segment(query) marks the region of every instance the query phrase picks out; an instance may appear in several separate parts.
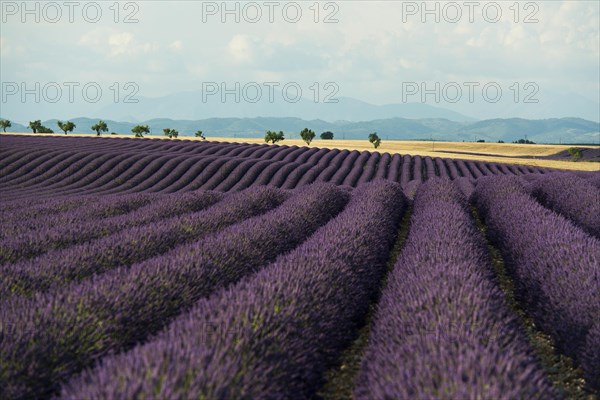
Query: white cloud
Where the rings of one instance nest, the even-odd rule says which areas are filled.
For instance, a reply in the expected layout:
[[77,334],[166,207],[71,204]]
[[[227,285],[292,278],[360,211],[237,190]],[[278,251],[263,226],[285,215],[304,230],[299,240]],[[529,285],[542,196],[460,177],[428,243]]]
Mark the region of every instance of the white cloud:
[[229,53],[236,62],[241,64],[253,62],[253,56],[254,52],[252,43],[250,38],[248,35],[244,35],[238,34],[233,37],[229,42],[228,47]]
[[86,33],[81,36],[78,43],[95,51],[103,54],[111,58],[116,58],[122,56],[136,56],[142,54],[157,52],[160,48],[157,44],[149,42],[138,42],[135,37],[131,32],[121,32],[108,28],[99,28]]
[[170,49],[176,52],[181,52],[183,49],[183,44],[181,40],[174,40],[169,46]]
[[131,53],[133,51],[132,44],[133,37],[131,33],[125,32],[110,35],[108,39],[108,43],[110,47],[110,56],[114,57],[123,54]]

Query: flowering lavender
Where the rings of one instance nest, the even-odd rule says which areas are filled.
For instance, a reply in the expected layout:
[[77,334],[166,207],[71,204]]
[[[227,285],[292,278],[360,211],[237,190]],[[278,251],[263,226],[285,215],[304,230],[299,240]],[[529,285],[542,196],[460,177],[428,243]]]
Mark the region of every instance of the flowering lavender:
[[330,182],[334,184],[339,185],[343,184],[345,178],[351,171],[354,164],[361,154],[357,151],[353,149],[344,160],[342,164],[332,177],[331,176]]
[[[187,143],[175,140],[166,142],[158,140],[137,141],[82,138],[36,138],[14,140],[10,138],[7,161],[0,166],[8,175],[0,177],[0,196],[7,207],[35,196],[38,200],[54,196],[90,195],[144,192],[170,193],[197,190],[237,191],[251,186],[262,185],[291,189],[317,181],[322,181],[355,187],[375,179],[387,179],[401,183],[404,188],[412,181],[423,181],[436,176],[478,178],[485,175],[516,174],[528,177],[543,172],[541,168],[509,167],[481,162],[443,159],[405,155],[387,155],[292,146],[278,146],[218,143]],[[26,150],[32,143],[41,148],[33,157]]]
[[347,185],[352,187],[355,186],[358,180],[363,174],[365,170],[367,161],[371,158],[371,153],[367,151],[363,151],[354,163],[350,171],[343,181],[341,185]]
[[[104,236],[128,226],[133,226],[154,221],[160,214],[160,210],[170,214],[171,209],[160,202],[160,195],[136,194],[121,201],[117,200],[115,206],[102,202],[91,214],[92,215],[112,214],[112,217],[95,221],[91,224],[85,224],[86,216],[90,215],[87,210],[79,208],[62,217],[71,223],[55,226],[51,217],[48,222],[41,218],[41,222],[37,229],[28,231],[21,235],[14,237],[8,237],[0,241],[0,264],[8,263],[33,257],[51,249],[64,247],[92,239]],[[148,209],[154,211],[148,213]],[[130,213],[124,215],[125,211]]]
[[65,196],[56,198],[52,201],[46,201],[38,206],[33,206],[21,212],[7,212],[3,217],[3,225],[0,231],[0,237],[3,239],[9,236],[14,240],[24,237],[28,234],[33,234],[39,230],[68,225],[80,225],[113,217],[121,216],[153,203],[161,203],[161,197],[153,194],[136,194],[120,195],[108,195],[99,197],[87,196]]
[[401,169],[400,178],[399,182],[401,183],[402,187],[405,187],[412,178],[413,174],[412,173],[412,168],[413,160],[414,160],[411,156],[407,155],[405,155],[402,159],[402,164]]
[[449,171],[446,166],[443,159],[437,157],[433,160],[435,161],[435,166],[439,172],[439,177],[444,178],[450,179],[454,179],[455,178],[451,176]]
[[387,175],[387,179],[391,180],[393,182],[400,182],[403,158],[399,153],[392,155]]
[[[560,350],[572,357],[581,365],[588,376],[600,376],[597,361],[600,347],[589,347],[589,343],[596,343],[598,339],[588,341],[592,327],[600,318],[600,240],[589,235],[563,217],[545,208],[526,193],[522,182],[506,177],[494,177],[479,181],[474,194],[474,199],[487,224],[492,239],[501,249],[509,270],[515,278],[517,292],[524,305],[541,329],[552,336]],[[597,380],[588,384],[597,386]]]
[[426,178],[429,179],[433,178],[437,176],[434,163],[430,156],[426,156],[428,157],[424,157],[424,161],[426,172]]
[[571,174],[559,173],[554,173],[541,176],[529,185],[529,192],[542,204],[571,220],[590,234],[600,237],[600,189],[596,187],[586,179]]
[[474,176],[469,169],[466,164],[465,161],[461,160],[456,160],[455,163],[462,177],[470,178],[474,178]]
[[362,171],[357,181],[354,182],[352,186],[357,186],[371,181],[375,175],[378,171],[378,164],[382,158],[380,153],[375,153],[371,154],[370,152],[366,162],[362,168]]
[[4,304],[0,311],[1,328],[0,335],[0,385],[9,398],[24,398],[44,396],[57,389],[59,383],[82,368],[91,365],[99,357],[131,346],[162,328],[169,320],[201,298],[258,270],[281,254],[291,250],[342,209],[348,200],[347,192],[329,185],[315,185],[300,191],[270,213],[245,220],[197,243],[181,246],[164,255],[127,268],[119,268],[68,287],[37,295],[31,299],[15,299]]
[[383,292],[356,384],[354,397],[358,399],[459,398],[546,398],[556,396],[532,353],[525,336],[504,300],[503,295],[497,286],[483,238],[471,219],[466,198],[450,180],[434,179],[420,186],[414,202],[414,212],[407,241]]
[[329,150],[319,159],[317,164],[313,167],[302,177],[298,183],[298,187],[313,183],[332,163],[335,158],[337,157],[340,152],[337,148],[332,150]]
[[200,239],[227,226],[268,211],[282,203],[288,195],[281,191],[271,188],[254,188],[243,192],[227,196],[224,200],[205,210],[201,210],[218,201],[222,196],[214,192],[195,193],[191,192],[180,197],[190,199],[196,198],[195,204],[185,210],[195,212],[161,220],[157,223],[149,224],[124,230],[107,237],[61,250],[53,251],[37,259],[25,261],[17,264],[0,267],[0,275],[3,285],[0,289],[0,298],[8,298],[11,294],[29,295],[53,287],[65,285],[72,281],[79,281],[94,274],[98,274],[122,266],[127,266],[167,252],[177,246]]
[[62,398],[130,398],[134,397],[187,398],[312,398],[323,382],[323,374],[336,360],[340,352],[354,337],[358,326],[367,313],[369,301],[375,294],[385,269],[385,265],[405,203],[399,185],[387,182],[380,182],[362,186],[356,190],[350,203],[340,215],[315,233],[307,242],[250,278],[197,304],[190,312],[180,317],[154,340],[125,354],[105,358],[99,367],[86,372],[63,388]]
[[390,165],[392,160],[392,156],[388,153],[387,152],[383,154],[382,154],[377,165],[377,169],[373,178],[375,180],[377,180],[386,179]]

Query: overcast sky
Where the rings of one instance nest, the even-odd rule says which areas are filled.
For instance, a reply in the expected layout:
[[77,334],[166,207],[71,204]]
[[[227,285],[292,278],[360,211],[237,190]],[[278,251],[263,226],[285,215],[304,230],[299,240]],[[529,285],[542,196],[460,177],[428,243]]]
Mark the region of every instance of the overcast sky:
[[[23,11],[22,2],[2,1],[1,48],[1,80],[3,84],[3,106],[19,97],[14,85],[55,82],[63,87],[65,97],[68,92],[64,82],[97,83],[103,90],[103,101],[114,94],[116,81],[120,97],[135,90],[124,85],[132,81],[139,90],[135,96],[153,97],[202,88],[208,82],[246,83],[257,82],[299,83],[305,97],[314,97],[316,81],[321,101],[328,94],[355,98],[376,104],[422,101],[419,93],[406,96],[410,85],[424,83],[431,89],[438,81],[441,88],[451,83],[445,95],[455,99],[456,84],[463,88],[461,103],[468,94],[468,82],[478,83],[475,97],[481,97],[481,87],[489,83],[500,85],[504,96],[515,96],[518,88],[519,104],[528,93],[534,98],[546,93],[574,96],[599,103],[600,39],[600,1],[473,2],[428,2],[426,7],[434,13],[426,14],[422,2],[377,1],[299,2],[227,2],[225,6],[234,12],[225,14],[222,2],[177,1],[95,2],[73,2],[71,7],[62,2],[27,2],[29,13]],[[441,97],[439,105],[450,109],[459,107]],[[75,90],[75,102],[82,102],[81,93]],[[433,105],[435,96],[429,95],[425,99]],[[333,81],[337,86],[324,86]]]

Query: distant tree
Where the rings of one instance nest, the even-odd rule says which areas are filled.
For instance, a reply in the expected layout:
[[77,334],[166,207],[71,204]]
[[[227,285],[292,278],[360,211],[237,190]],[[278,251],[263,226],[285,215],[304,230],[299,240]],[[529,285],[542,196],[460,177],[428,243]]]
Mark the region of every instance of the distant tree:
[[274,144],[279,141],[283,141],[285,139],[284,136],[284,132],[282,131],[277,132],[273,131],[267,131],[265,135],[265,142],[271,142]]
[[111,132],[111,135],[117,135],[117,133],[115,132]]
[[54,131],[53,130],[42,125],[39,125],[41,126],[37,129],[38,133],[54,133]]
[[206,137],[204,136],[202,131],[200,130],[199,130],[195,133],[195,137],[201,138],[202,140],[206,140]]
[[34,121],[30,121],[28,126],[32,130],[34,134],[38,132],[38,130],[42,127],[41,120],[36,120]]
[[300,132],[300,136],[302,139],[304,141],[309,145],[315,137],[315,132],[307,128],[305,128]]
[[498,140],[498,143],[506,143],[502,140]]
[[101,120],[96,124],[95,124],[90,128],[95,131],[96,131],[98,137],[99,136],[101,135],[101,132],[107,132],[108,130],[107,124],[102,120]]
[[485,143],[485,140],[484,139],[481,139],[477,140],[477,143]]
[[149,133],[149,127],[146,125],[138,125],[133,128],[132,127],[132,132],[135,133],[135,137],[138,138],[144,137],[143,135],[144,133],[147,134]]
[[381,139],[379,137],[376,132],[372,132],[374,133],[369,134],[368,140],[374,145],[374,148],[378,148],[379,147],[381,143]]
[[164,130],[163,128],[164,135],[169,137],[170,138],[177,138],[178,136],[178,131],[174,129],[166,128]]
[[327,131],[322,133],[321,132],[320,138],[324,140],[331,140],[335,137],[334,136],[333,132]]
[[571,156],[573,161],[577,161],[582,158],[583,154],[582,149],[573,147],[572,147],[568,149],[567,150]]
[[520,139],[516,141],[513,141],[514,144],[534,144],[536,143],[527,139]]
[[4,130],[2,131],[6,132],[6,128],[8,128],[12,126],[10,120],[2,119],[0,119],[0,127]]
[[66,136],[67,132],[72,132],[76,126],[73,122],[69,121],[66,122],[58,121],[57,120],[57,124],[61,130],[65,133]]

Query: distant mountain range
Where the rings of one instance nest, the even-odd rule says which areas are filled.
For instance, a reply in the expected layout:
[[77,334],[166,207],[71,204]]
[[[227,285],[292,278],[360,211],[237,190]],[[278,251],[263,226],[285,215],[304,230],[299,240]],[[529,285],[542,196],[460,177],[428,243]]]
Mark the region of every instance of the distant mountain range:
[[9,116],[21,124],[34,119],[62,118],[70,119],[83,115],[133,123],[159,118],[168,118],[176,120],[199,120],[211,118],[229,118],[292,117],[307,120],[321,120],[331,123],[341,121],[358,122],[396,118],[413,119],[444,119],[456,122],[470,122],[495,118],[547,119],[552,118],[580,118],[596,122],[600,121],[600,99],[593,100],[573,93],[559,93],[541,89],[533,103],[517,101],[507,92],[496,102],[487,102],[478,98],[471,101],[468,96],[462,96],[456,103],[436,102],[431,96],[425,99],[433,102],[423,103],[421,96],[411,96],[400,102],[401,93],[395,103],[377,105],[354,98],[336,95],[326,101],[326,95],[331,94],[322,87],[315,99],[316,92],[305,87],[298,101],[284,97],[290,95],[279,87],[272,90],[258,85],[255,91],[239,88],[232,93],[219,88],[214,94],[204,93],[200,89],[153,97],[137,94],[130,99],[137,103],[126,102],[122,99],[115,103],[108,91],[97,103],[81,101],[68,102],[68,96],[63,96],[56,102],[34,102],[31,96],[27,102],[22,102],[21,96],[10,96],[1,105],[3,115]]
[[[214,118],[194,120],[151,119],[134,123],[105,119],[110,133],[131,134],[131,128],[138,124],[149,125],[152,135],[162,136],[164,127],[178,130],[181,136],[191,136],[198,130],[202,130],[206,136],[219,137],[246,137],[250,138],[263,137],[266,130],[284,131],[287,138],[299,138],[299,132],[304,128],[310,128],[318,134],[325,131],[332,131],[337,139],[365,139],[370,132],[377,132],[383,140],[404,140],[469,141],[484,140],[488,142],[496,142],[500,140],[507,142],[525,138],[540,143],[600,144],[600,123],[577,118],[569,118],[534,120],[517,118],[462,122],[438,118],[409,119],[403,118],[389,118],[355,122],[347,121],[328,122],[320,119],[307,120],[295,118],[256,117],[258,118]],[[75,118],[70,120],[76,124],[75,132],[92,134],[91,126],[99,119]],[[13,122],[12,127],[6,130],[13,132],[31,132],[26,126]],[[42,121],[43,125],[60,134],[56,119]]]
[[195,120],[209,118],[247,118],[281,116],[295,117],[307,120],[319,119],[330,122],[341,121],[366,121],[393,118],[440,118],[456,121],[474,121],[474,118],[444,108],[421,103],[411,103],[375,105],[359,100],[346,97],[334,98],[335,102],[316,102],[302,97],[296,102],[284,101],[281,96],[273,96],[272,102],[266,93],[254,103],[241,98],[237,102],[232,95],[227,96],[224,102],[220,95],[203,98],[202,91],[190,91],[154,98],[141,97],[138,103],[111,104],[101,109],[98,114],[111,119],[133,122],[141,120],[149,120],[158,116],[179,119]]

